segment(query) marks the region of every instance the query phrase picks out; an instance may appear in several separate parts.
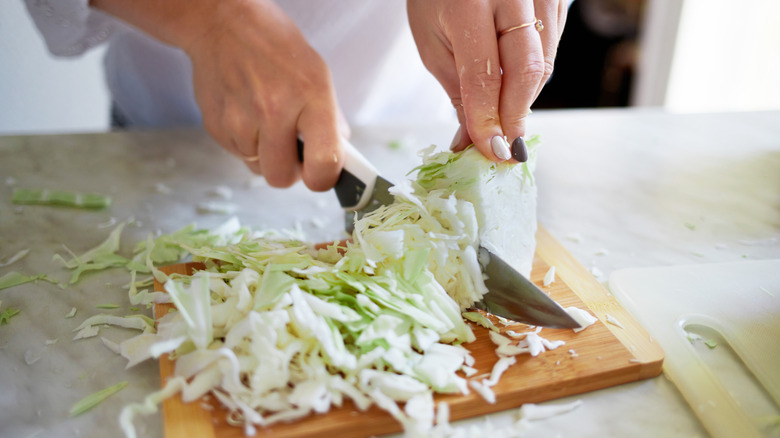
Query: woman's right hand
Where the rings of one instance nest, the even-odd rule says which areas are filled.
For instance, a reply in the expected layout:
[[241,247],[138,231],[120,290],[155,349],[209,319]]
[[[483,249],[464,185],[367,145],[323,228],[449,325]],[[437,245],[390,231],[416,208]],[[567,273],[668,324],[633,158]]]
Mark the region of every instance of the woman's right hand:
[[[328,190],[335,184],[342,166],[342,152],[339,139],[345,130],[328,67],[306,40],[292,20],[270,0],[93,0],[93,5],[126,20],[164,42],[182,48],[192,60],[195,96],[202,113],[204,127],[221,146],[241,158],[252,171],[263,175],[271,186],[288,187],[301,178],[310,190],[321,191]],[[303,164],[298,161],[296,139],[299,135],[305,143]]]

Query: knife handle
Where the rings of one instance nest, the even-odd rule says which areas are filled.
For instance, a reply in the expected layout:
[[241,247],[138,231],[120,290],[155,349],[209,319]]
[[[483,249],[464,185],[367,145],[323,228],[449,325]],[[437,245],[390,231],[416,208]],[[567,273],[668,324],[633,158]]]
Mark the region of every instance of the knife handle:
[[[344,163],[342,171],[334,187],[337,197],[342,208],[348,211],[360,210],[367,205],[373,192],[378,174],[377,169],[347,140],[342,137],[340,141],[344,154]],[[303,162],[303,154],[304,144],[302,140],[297,138],[298,161]]]

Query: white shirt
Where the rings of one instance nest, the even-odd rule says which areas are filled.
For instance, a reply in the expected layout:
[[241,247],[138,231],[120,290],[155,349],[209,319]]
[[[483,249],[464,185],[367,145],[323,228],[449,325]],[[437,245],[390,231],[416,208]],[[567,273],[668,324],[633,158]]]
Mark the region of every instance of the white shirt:
[[[455,120],[455,114],[445,93],[423,66],[409,31],[404,0],[277,0],[279,5],[299,27],[312,47],[322,56],[330,67],[339,102],[350,123],[421,124]],[[192,66],[188,57],[179,49],[163,44],[140,31],[88,6],[88,0],[25,0],[32,18],[43,35],[50,52],[59,56],[76,56],[93,47],[108,41],[109,45],[105,59],[105,75],[114,103],[132,126],[159,127],[200,124],[201,117],[192,89]]]

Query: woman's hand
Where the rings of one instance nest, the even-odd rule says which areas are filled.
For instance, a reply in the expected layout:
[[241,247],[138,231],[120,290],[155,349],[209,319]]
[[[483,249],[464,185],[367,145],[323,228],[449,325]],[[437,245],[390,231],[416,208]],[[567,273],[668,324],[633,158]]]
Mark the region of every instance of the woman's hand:
[[[203,117],[204,127],[221,146],[241,158],[252,171],[263,174],[270,186],[287,187],[301,178],[311,190],[320,191],[329,189],[335,184],[341,168],[342,156],[339,133],[345,133],[343,118],[338,107],[329,69],[323,60],[308,43],[290,18],[270,0],[92,0],[92,4],[139,27],[164,42],[182,48],[192,60],[195,95]],[[303,165],[298,161],[296,138],[300,135],[305,144]]]
[[[525,134],[525,122],[531,105],[552,73],[554,60],[558,44],[565,22],[567,1],[554,0],[408,0],[408,11],[411,28],[423,62],[444,88],[456,109],[460,127],[452,143],[452,150],[460,150],[472,143],[488,158],[494,161],[516,160],[525,161],[527,152],[522,138]],[[540,32],[536,25],[537,20],[542,20],[543,28]],[[523,24],[528,26],[505,31]]]
[[[318,54],[311,48],[293,22],[271,2],[227,2],[230,6],[219,7],[215,25],[185,48],[193,63],[195,94],[203,115],[204,127],[222,146],[242,158],[253,171],[263,174],[270,185],[282,187],[291,185],[301,177],[310,189],[319,191],[330,189],[336,182],[341,166],[341,154],[338,131],[338,108],[328,67]],[[306,146],[302,167],[297,160],[296,137],[299,133]]]

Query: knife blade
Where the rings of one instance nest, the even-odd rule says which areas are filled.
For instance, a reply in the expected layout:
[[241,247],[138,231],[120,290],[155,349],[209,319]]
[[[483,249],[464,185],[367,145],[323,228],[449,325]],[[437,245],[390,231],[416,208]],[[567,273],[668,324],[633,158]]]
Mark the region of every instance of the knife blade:
[[560,305],[541,290],[532,282],[509,265],[503,260],[485,248],[480,246],[478,259],[485,275],[485,285],[489,291],[483,297],[482,301],[476,302],[472,307],[515,321],[537,326],[553,328],[581,328],[580,324],[569,315]]
[[[486,278],[485,283],[488,291],[480,302],[475,303],[474,307],[511,320],[537,326],[556,328],[579,328],[580,326],[561,306],[530,281],[499,257],[481,246],[478,257]],[[345,215],[345,228],[352,233],[356,212],[359,218],[381,206],[391,204],[394,199],[388,189],[394,185],[380,176],[376,168],[346,140],[342,139],[345,155],[343,170],[334,188],[340,204],[347,211]],[[303,143],[299,138],[298,143],[299,158],[302,162]]]

